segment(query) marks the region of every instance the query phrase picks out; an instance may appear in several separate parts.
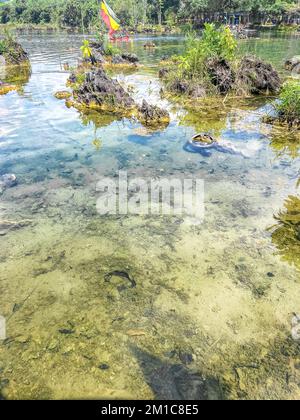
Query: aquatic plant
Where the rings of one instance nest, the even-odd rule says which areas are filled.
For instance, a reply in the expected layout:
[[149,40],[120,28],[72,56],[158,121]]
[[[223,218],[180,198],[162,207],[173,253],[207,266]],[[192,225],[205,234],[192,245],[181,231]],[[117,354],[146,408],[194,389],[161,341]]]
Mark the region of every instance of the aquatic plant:
[[229,60],[235,59],[237,48],[237,43],[229,27],[222,26],[218,30],[214,24],[206,24],[202,37],[199,40],[194,33],[189,33],[187,40],[187,53],[180,58],[180,67],[189,78],[193,78],[200,74],[203,75],[203,68],[205,63],[208,59],[215,58]]
[[300,197],[296,196],[289,196],[285,203],[285,209],[278,214],[275,218],[278,222],[278,224],[270,228],[272,232],[272,240],[285,260],[290,263],[300,267]]
[[279,102],[274,103],[275,110],[277,111],[278,119],[283,122],[287,122],[290,127],[296,126],[300,126],[300,82],[297,80],[288,81],[283,87],[279,98]]
[[92,51],[90,47],[90,44],[88,40],[84,40],[83,43],[83,44],[80,48],[82,52],[82,55],[84,59],[90,59],[92,56]]

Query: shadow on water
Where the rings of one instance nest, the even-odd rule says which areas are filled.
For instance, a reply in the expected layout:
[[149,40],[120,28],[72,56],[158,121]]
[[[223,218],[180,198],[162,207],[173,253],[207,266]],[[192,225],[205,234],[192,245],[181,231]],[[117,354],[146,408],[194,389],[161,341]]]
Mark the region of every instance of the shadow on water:
[[171,363],[149,353],[135,346],[131,346],[131,351],[138,361],[143,373],[146,383],[151,387],[156,400],[222,400],[226,399],[218,379],[212,377],[208,377],[179,363]]

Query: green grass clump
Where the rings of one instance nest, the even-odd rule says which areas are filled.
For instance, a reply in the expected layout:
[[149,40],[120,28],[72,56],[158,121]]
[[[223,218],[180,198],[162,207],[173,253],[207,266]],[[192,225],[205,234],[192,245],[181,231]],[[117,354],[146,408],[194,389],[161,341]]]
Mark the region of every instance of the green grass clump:
[[206,61],[213,58],[231,61],[235,59],[237,54],[237,43],[229,27],[222,26],[218,30],[214,24],[206,24],[202,37],[200,39],[196,37],[194,33],[190,33],[187,40],[187,49],[186,54],[180,57],[180,69],[183,71],[184,75],[190,79],[203,76],[203,68]]
[[120,49],[111,44],[107,43],[107,45],[105,45],[104,55],[107,56],[111,57],[116,55],[120,54]]
[[279,98],[279,102],[275,104],[275,108],[278,114],[278,118],[282,121],[288,123],[288,125],[292,127],[295,126],[300,126],[300,82],[296,80],[293,80],[286,83],[283,87]]

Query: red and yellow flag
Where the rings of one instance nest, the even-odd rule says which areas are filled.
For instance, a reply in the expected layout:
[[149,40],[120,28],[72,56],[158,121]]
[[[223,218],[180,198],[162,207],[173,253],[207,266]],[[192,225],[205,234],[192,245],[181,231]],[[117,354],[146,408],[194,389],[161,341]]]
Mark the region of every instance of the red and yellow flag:
[[101,1],[101,15],[105,23],[109,30],[109,34],[111,35],[120,28],[120,24],[118,19],[115,14],[112,10],[108,5],[105,0]]

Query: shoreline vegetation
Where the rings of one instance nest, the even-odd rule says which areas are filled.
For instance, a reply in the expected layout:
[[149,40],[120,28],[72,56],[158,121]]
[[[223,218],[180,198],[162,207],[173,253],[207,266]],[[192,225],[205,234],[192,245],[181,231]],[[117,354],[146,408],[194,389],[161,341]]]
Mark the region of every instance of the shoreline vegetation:
[[[22,32],[63,32],[65,31],[69,33],[80,34],[85,34],[92,35],[96,32],[103,31],[103,28],[97,25],[82,29],[81,25],[76,27],[59,25],[48,23],[41,23],[37,24],[33,23],[13,23],[1,24],[0,22],[0,34],[3,30],[7,29],[11,31]],[[170,26],[166,24],[159,25],[155,24],[144,25],[134,28],[127,26],[124,27],[124,31],[131,36],[136,35],[185,35],[194,29],[193,25],[185,23],[174,26]],[[257,24],[253,23],[243,27],[252,30],[266,30],[271,29],[280,32],[293,33],[300,36],[300,25],[288,24],[283,25],[279,24],[273,26]],[[204,25],[198,29],[203,30]]]

